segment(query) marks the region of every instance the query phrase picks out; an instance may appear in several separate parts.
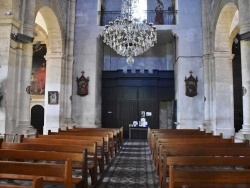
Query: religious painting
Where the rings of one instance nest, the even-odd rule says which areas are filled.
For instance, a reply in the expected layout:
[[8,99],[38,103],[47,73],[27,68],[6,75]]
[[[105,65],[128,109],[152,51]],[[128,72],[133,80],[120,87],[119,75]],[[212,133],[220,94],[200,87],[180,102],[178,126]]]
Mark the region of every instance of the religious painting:
[[44,44],[35,44],[33,48],[33,57],[32,70],[31,77],[30,94],[33,95],[44,95],[45,93],[46,72],[46,61],[44,57],[45,56],[47,52],[46,45]]
[[186,96],[193,97],[197,95],[197,83],[198,81],[197,76],[195,79],[192,75],[192,73],[194,72],[190,71],[190,77],[188,78],[185,77],[186,89]]
[[82,71],[82,75],[79,79],[77,76],[77,93],[79,96],[83,96],[88,95],[88,89],[89,77],[85,78],[84,75],[84,71]]
[[59,94],[58,96],[58,91],[48,91],[48,104],[58,104],[58,100]]

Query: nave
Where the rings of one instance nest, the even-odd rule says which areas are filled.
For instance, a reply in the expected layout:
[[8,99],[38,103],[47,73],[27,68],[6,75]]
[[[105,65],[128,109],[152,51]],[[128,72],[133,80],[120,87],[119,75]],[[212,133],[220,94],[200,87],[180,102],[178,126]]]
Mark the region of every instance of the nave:
[[[198,129],[152,129],[148,128],[148,135],[147,140],[133,139],[135,140],[124,140],[122,135],[123,129],[87,128],[80,128],[75,127],[65,130],[58,130],[58,132],[49,132],[49,135],[36,135],[36,138],[24,138],[22,134],[16,143],[15,140],[16,135],[11,139],[5,138],[1,143],[0,156],[2,160],[0,162],[0,179],[4,177],[7,181],[0,181],[0,188],[7,188],[2,185],[9,184],[14,188],[79,188],[145,188],[184,188],[213,188],[217,187],[238,188],[248,188],[250,184],[249,176],[250,154],[249,141],[238,143],[234,142],[234,138],[223,138],[223,134],[217,135]],[[44,182],[39,183],[43,186],[31,186],[24,181],[15,181],[18,180],[27,180],[27,176],[33,182],[37,181],[37,177],[42,177]],[[102,135],[110,134],[110,131],[113,135],[112,139],[105,139],[105,144],[100,145],[98,140],[100,136],[104,142]]]
[[147,140],[126,140],[123,145],[123,146],[108,166],[103,174],[100,178],[97,184],[97,188],[158,188],[158,182],[152,161],[152,157]]

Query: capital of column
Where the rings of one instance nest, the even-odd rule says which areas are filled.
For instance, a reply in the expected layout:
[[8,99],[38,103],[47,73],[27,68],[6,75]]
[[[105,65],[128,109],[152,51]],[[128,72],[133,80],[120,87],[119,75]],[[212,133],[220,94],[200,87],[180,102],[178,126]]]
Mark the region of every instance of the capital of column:
[[68,56],[67,58],[68,62],[73,62],[74,61],[74,57],[72,56]]
[[231,57],[231,53],[228,51],[222,51],[224,52],[219,51],[215,51],[215,52],[212,53],[214,54],[211,54],[213,58],[231,58],[230,55]]
[[9,16],[1,16],[0,19],[0,25],[3,25],[10,24],[16,27],[17,28],[19,28],[21,24],[21,21],[15,17],[11,15],[7,15]]
[[61,53],[48,53],[44,56],[46,60],[46,61],[50,59],[59,59],[57,58],[65,59],[66,58],[65,54]]

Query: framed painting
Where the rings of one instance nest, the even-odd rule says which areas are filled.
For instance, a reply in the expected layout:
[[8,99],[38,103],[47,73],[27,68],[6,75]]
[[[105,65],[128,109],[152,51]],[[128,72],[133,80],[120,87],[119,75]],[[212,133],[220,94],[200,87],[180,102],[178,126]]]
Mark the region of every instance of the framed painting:
[[48,104],[58,104],[58,101],[59,95],[58,91],[48,91]]

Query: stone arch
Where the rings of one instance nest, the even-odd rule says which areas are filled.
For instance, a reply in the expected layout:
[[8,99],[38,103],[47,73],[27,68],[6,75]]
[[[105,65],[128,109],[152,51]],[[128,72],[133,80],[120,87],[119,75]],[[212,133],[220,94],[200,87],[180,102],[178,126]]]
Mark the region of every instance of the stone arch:
[[[222,13],[222,10],[226,15],[228,10],[232,10],[230,11],[231,13],[230,18],[234,17],[233,16],[233,14],[232,9],[233,11],[235,7],[235,12],[239,10],[238,9],[237,5],[236,5],[234,0],[224,0],[220,1],[215,1],[213,4],[213,12],[211,15],[210,29],[211,39],[211,52],[215,51],[215,43],[216,39],[214,38],[218,38],[218,35],[220,31],[218,30],[220,25],[218,25],[222,19],[223,17],[221,13]],[[230,20],[228,17],[227,20]]]
[[48,30],[48,41],[47,45],[48,53],[61,53],[63,52],[63,48],[64,46],[62,38],[62,30],[59,23],[58,19],[56,15],[52,9],[50,7],[44,6],[39,11],[44,19],[45,22]]
[[[44,106],[46,110],[45,109],[44,116],[44,126],[43,128],[45,132],[53,127],[59,127],[60,123],[62,120],[64,111],[63,107],[64,85],[65,73],[64,75],[65,63],[65,55],[66,49],[65,42],[66,20],[66,13],[62,11],[62,7],[66,6],[66,3],[58,0],[42,0],[37,4],[36,11],[37,9],[36,15],[39,11],[46,25],[47,31],[46,45],[47,49],[47,53],[45,57],[46,61],[46,81]],[[59,105],[48,105],[48,91],[57,91],[59,94]]]
[[215,30],[215,46],[214,44],[215,51],[231,51],[230,40],[229,41],[230,37],[231,26],[235,17],[235,13],[237,12],[237,8],[235,4],[233,3],[227,3],[222,9],[219,15]]
[[[214,12],[211,24],[211,48],[211,81],[210,85],[212,96],[212,104],[211,108],[212,114],[212,125],[214,133],[223,133],[224,137],[229,137],[235,135],[233,112],[234,114],[233,99],[233,85],[232,62],[233,57],[232,52],[232,39],[236,36],[238,28],[237,15],[238,10],[237,6],[233,3],[234,1],[224,0],[226,1],[217,2],[215,12]],[[222,106],[224,107],[223,113],[221,110]]]

